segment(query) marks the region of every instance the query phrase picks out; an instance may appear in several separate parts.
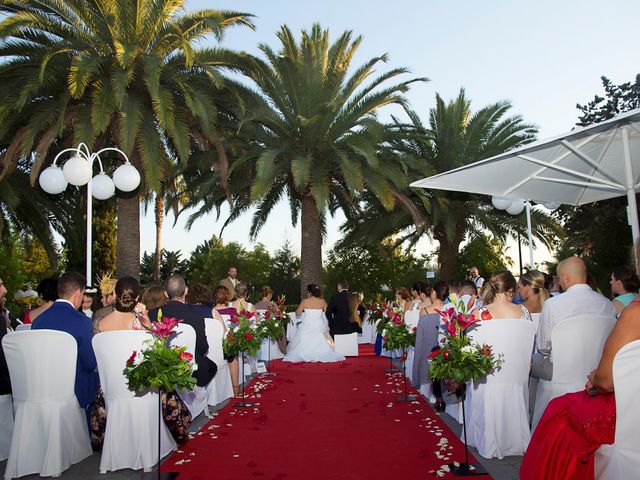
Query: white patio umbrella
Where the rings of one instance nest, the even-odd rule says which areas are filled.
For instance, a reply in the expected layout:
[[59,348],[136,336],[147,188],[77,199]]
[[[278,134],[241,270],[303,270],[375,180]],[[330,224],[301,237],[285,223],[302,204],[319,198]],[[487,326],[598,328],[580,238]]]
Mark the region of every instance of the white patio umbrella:
[[532,143],[517,149],[412,183],[412,187],[458,191],[527,200],[543,203],[578,205],[626,195],[628,200],[628,216],[634,243],[640,238],[636,193],[640,190],[640,109],[635,109],[603,122],[582,128],[577,128],[565,134]]

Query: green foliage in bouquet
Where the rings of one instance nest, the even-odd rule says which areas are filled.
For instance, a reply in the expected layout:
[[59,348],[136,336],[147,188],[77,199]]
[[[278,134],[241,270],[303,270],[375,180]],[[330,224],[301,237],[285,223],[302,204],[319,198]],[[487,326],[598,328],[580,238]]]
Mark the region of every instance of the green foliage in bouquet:
[[416,334],[416,328],[405,324],[402,313],[396,312],[386,323],[381,333],[384,346],[387,350],[393,350],[400,349],[405,350],[415,344]]
[[149,332],[154,336],[145,342],[146,348],[133,352],[131,356],[127,361],[123,373],[128,381],[129,389],[133,391],[161,388],[167,391],[188,389],[192,390],[196,383],[196,379],[192,376],[193,370],[193,356],[185,351],[186,347],[169,347],[167,342],[179,321],[174,318],[163,317],[161,321],[153,322]]
[[480,320],[466,313],[471,310],[472,305],[465,305],[463,301],[452,296],[453,307],[439,313],[442,319],[446,336],[439,349],[433,352],[429,356],[430,367],[429,374],[432,379],[449,379],[461,384],[465,383],[471,380],[477,381],[485,377],[493,371],[499,368],[503,361],[503,355],[496,356],[489,345],[480,345],[470,339],[465,331]]
[[223,349],[225,356],[229,357],[236,356],[242,352],[249,356],[255,356],[260,348],[262,339],[255,321],[255,316],[254,312],[243,312],[231,317],[231,323],[226,336],[223,341]]
[[380,302],[378,303],[374,303],[369,306],[368,313],[367,322],[376,325],[376,329],[377,333],[382,335],[382,333],[388,323],[393,319],[402,315],[402,310],[392,302]]

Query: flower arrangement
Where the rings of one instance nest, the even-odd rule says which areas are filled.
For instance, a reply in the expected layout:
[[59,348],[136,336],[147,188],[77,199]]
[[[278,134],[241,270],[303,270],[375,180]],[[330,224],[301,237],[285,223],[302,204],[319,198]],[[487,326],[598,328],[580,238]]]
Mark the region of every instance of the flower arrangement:
[[393,316],[383,325],[385,325],[381,333],[384,346],[387,350],[406,349],[414,345],[415,345],[416,333],[416,328],[405,324],[402,313],[394,311]]
[[267,339],[276,340],[282,337],[285,332],[285,324],[284,320],[286,316],[279,307],[284,306],[284,297],[281,297],[276,304],[270,304],[265,316],[259,321],[257,330],[261,339]]
[[241,311],[236,316],[231,318],[231,323],[226,336],[223,341],[223,349],[225,357],[234,357],[242,352],[249,356],[255,356],[261,347],[262,337],[254,320],[255,314],[252,312]]
[[443,329],[446,337],[441,341],[441,347],[437,350],[433,351],[429,356],[431,378],[452,381],[452,384],[463,384],[471,380],[476,381],[485,377],[502,364],[503,360],[503,355],[496,356],[489,345],[480,345],[470,339],[466,332],[469,327],[477,323],[481,319],[467,313],[472,309],[472,303],[466,305],[462,299],[458,299],[452,294],[451,299],[453,306],[446,310],[438,312],[444,324]]
[[393,303],[381,302],[379,303],[374,303],[369,306],[367,321],[376,325],[376,329],[377,333],[382,334],[383,331],[388,323],[394,319],[402,318],[402,310]]
[[145,342],[146,347],[138,351],[134,351],[126,363],[123,373],[127,379],[129,388],[133,391],[140,391],[150,388],[161,388],[167,391],[187,389],[192,390],[197,381],[192,375],[194,369],[193,356],[185,351],[187,347],[170,347],[167,340],[174,332],[174,328],[180,321],[174,318],[161,317],[159,321],[153,323],[148,330],[153,337]]

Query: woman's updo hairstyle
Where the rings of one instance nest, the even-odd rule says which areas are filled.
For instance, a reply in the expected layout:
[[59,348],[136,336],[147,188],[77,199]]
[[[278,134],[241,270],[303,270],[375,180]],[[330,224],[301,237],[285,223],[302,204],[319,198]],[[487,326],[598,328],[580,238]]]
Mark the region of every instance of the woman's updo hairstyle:
[[239,298],[244,298],[247,296],[248,290],[248,286],[245,282],[241,282],[235,287],[236,293],[236,297]]
[[444,302],[445,302],[449,294],[449,284],[442,280],[435,283],[432,290],[436,293],[436,298]]
[[307,287],[308,292],[311,293],[312,296],[320,298],[322,294],[321,289],[317,284],[309,284]]
[[523,286],[530,286],[534,294],[539,295],[540,301],[540,305],[541,307],[549,297],[549,293],[546,284],[547,280],[544,273],[536,270],[529,270],[529,271],[521,275],[519,279]]
[[433,289],[430,283],[423,283],[420,293],[422,293],[427,296],[425,297],[430,297],[431,294]]
[[517,284],[514,276],[507,270],[494,274],[489,280],[485,282],[481,290],[480,295],[485,304],[492,304],[498,294],[514,294]]
[[220,285],[215,288],[213,293],[214,305],[227,305],[229,301],[230,293],[227,287]]
[[273,294],[273,291],[271,287],[267,285],[266,285],[261,288],[262,296],[264,298],[265,298]]
[[116,310],[120,312],[132,312],[139,301],[142,291],[139,282],[134,278],[130,276],[126,276],[119,279],[116,284],[114,292],[116,296],[114,304]]

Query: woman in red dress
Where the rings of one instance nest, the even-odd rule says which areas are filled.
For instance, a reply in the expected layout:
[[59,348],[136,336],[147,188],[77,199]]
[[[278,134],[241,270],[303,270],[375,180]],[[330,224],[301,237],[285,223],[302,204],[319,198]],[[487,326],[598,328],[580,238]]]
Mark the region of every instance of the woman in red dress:
[[594,453],[603,444],[613,444],[615,436],[616,411],[612,370],[614,356],[624,345],[640,338],[640,303],[634,300],[623,312],[607,340],[598,367],[589,375],[584,391],[568,394],[555,399],[550,402],[534,432],[520,469],[520,480],[594,480]]

